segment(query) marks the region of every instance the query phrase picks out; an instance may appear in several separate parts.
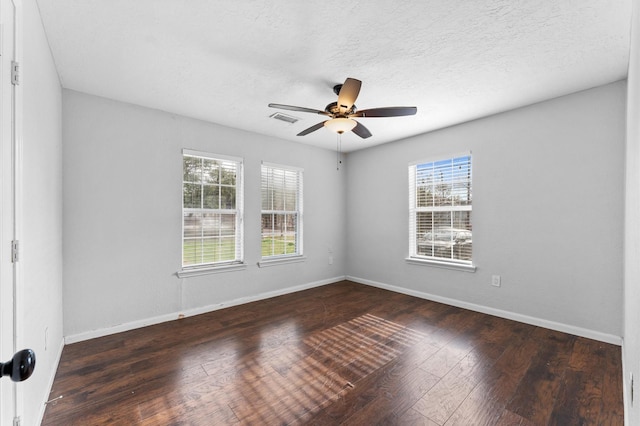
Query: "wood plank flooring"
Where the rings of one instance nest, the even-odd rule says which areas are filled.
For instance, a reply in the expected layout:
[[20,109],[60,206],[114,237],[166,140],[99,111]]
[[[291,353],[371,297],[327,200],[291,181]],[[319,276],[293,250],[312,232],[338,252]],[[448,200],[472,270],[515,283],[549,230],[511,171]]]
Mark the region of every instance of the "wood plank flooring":
[[66,346],[49,398],[63,397],[48,404],[42,425],[223,425],[230,424],[287,425],[300,424],[323,425],[623,425],[621,356],[620,347],[349,282],[343,282]]

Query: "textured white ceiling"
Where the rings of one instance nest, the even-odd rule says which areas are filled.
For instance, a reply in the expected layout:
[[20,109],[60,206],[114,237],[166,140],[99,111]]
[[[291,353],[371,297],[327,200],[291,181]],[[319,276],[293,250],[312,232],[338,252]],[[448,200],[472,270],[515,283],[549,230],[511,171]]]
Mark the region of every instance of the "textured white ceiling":
[[322,109],[337,98],[331,88],[349,77],[364,81],[356,104],[359,109],[387,106],[417,106],[418,114],[409,117],[357,119],[374,134],[364,141],[351,132],[342,137],[343,150],[351,151],[407,137],[625,78],[628,64],[631,0],[530,0],[326,1],[110,0],[37,0],[63,87],[293,141],[334,149],[337,136],[324,128],[301,138],[295,134],[323,120],[321,115],[282,111],[301,120],[291,125],[268,117],[278,111],[266,106],[270,102]]

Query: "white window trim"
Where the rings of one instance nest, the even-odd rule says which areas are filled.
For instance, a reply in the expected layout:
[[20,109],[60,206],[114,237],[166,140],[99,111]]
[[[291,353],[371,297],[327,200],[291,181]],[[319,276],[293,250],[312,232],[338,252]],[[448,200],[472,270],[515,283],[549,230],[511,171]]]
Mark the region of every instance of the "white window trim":
[[477,267],[473,264],[462,263],[441,261],[436,260],[417,257],[407,257],[405,259],[406,263],[419,266],[429,266],[442,268],[463,271],[472,273],[476,271]]
[[[181,161],[185,155],[208,159],[232,161],[238,163],[238,168],[236,176],[236,208],[237,214],[236,223],[238,235],[236,235],[236,242],[240,244],[238,256],[239,260],[228,262],[211,263],[195,265],[184,266],[175,274],[180,278],[184,278],[246,269],[247,265],[244,259],[244,159],[241,157],[230,156],[189,149],[182,149]],[[183,251],[184,247],[184,218],[182,218],[181,233],[181,260],[184,255]],[[181,188],[181,198],[185,197],[184,196]],[[185,212],[184,205],[181,210]],[[183,205],[183,199],[180,204]]]
[[[415,199],[410,198],[409,215],[409,256],[404,260],[408,264],[422,266],[437,267],[474,273],[477,268],[473,261],[473,256],[471,261],[464,261],[453,259],[449,260],[434,258],[428,258],[420,256],[413,256],[415,243],[415,231],[414,226],[415,218],[414,216],[416,207],[410,203],[415,203]],[[454,154],[448,154],[432,157],[417,161],[413,161],[408,164],[408,176],[410,188],[414,187],[414,193],[409,196],[415,195],[415,171],[417,165],[444,160],[448,158],[456,158],[465,156],[469,156],[473,158],[471,150]],[[450,211],[450,207],[435,207],[431,211]],[[462,210],[473,211],[473,205],[469,206],[460,206]],[[414,208],[414,212],[410,211]]]
[[177,272],[176,275],[180,278],[185,278],[219,273],[236,271],[243,270],[247,269],[247,263],[233,263],[222,265],[210,265],[204,266],[186,267]]
[[182,156],[186,155],[191,156],[208,159],[225,160],[236,162],[243,164],[244,160],[242,157],[238,157],[218,154],[207,152],[188,149],[182,149]]
[[274,163],[263,161],[261,161],[261,165],[263,165],[267,167],[285,169],[290,171],[294,171],[302,173],[304,172],[304,168],[293,166]]
[[275,266],[285,264],[297,263],[306,261],[306,257],[302,255],[280,255],[278,256],[273,256],[268,258],[264,258],[264,259],[257,262],[258,267],[262,268],[267,267]]
[[304,169],[299,167],[285,165],[263,161],[261,161],[261,177],[262,175],[262,166],[297,172],[299,175],[298,211],[272,210],[260,210],[260,214],[266,213],[287,214],[297,214],[298,218],[298,226],[296,238],[296,245],[298,252],[294,254],[286,254],[263,257],[256,263],[260,268],[274,266],[283,264],[303,262],[307,259],[304,255],[303,240],[303,228],[304,219],[303,207],[304,181]]
[[463,151],[451,154],[446,153],[441,155],[437,155],[424,158],[420,160],[408,162],[408,166],[414,166],[426,163],[436,162],[452,158],[456,158],[466,156],[472,156],[472,151]]

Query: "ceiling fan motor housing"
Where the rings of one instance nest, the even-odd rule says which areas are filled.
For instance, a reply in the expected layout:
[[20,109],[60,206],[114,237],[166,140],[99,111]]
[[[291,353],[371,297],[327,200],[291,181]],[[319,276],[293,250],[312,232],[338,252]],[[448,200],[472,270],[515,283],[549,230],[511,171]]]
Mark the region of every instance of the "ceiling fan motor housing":
[[340,113],[340,109],[337,102],[332,102],[325,107],[325,111],[335,117],[345,117],[349,115],[354,114],[357,110],[355,103],[349,110],[342,114]]

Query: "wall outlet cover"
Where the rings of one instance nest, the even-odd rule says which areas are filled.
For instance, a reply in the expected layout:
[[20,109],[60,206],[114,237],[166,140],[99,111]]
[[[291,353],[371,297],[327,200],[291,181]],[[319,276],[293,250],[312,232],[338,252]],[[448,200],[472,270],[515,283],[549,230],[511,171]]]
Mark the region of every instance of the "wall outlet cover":
[[501,277],[498,275],[492,275],[491,285],[496,287],[500,287],[501,285]]

